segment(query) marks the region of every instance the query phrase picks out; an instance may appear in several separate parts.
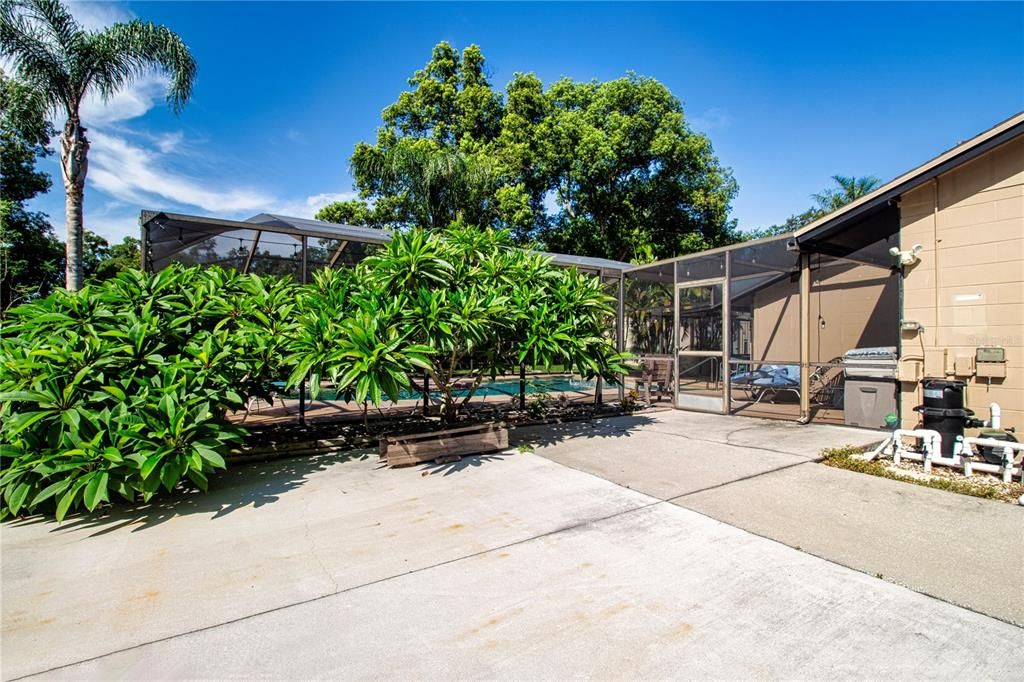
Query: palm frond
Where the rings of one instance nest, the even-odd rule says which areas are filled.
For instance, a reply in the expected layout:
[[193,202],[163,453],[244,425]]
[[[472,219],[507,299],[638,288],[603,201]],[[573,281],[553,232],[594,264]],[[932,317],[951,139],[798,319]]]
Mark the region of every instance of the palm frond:
[[90,35],[83,53],[89,55],[91,79],[105,100],[143,74],[155,71],[167,75],[170,79],[167,91],[167,101],[172,110],[179,112],[191,96],[197,68],[194,58],[182,38],[166,27],[138,20],[115,24],[101,32]]
[[37,91],[51,108],[57,108],[65,103],[73,94],[72,84],[61,46],[54,41],[55,30],[47,25],[42,13],[38,12],[37,2],[13,0],[3,0],[0,4],[0,55],[9,59],[14,71],[14,75]]
[[52,38],[53,44],[66,47],[81,39],[83,32],[82,27],[64,5],[58,0],[15,0],[16,4],[20,5],[25,16],[36,21]]

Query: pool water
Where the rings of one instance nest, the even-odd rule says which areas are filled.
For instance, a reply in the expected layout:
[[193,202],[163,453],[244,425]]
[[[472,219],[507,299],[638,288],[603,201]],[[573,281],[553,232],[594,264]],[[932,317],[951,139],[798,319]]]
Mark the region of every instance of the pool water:
[[[532,379],[528,379],[526,385],[526,394],[545,393],[576,392],[592,392],[596,386],[595,381],[577,379],[570,376],[561,376]],[[519,380],[501,380],[499,381],[484,381],[474,393],[474,397],[504,396],[513,397],[519,395]],[[337,399],[337,393],[335,389],[330,388],[322,390],[317,400],[332,401]],[[422,396],[420,392],[403,390],[399,395],[399,400],[419,400]],[[469,388],[452,391],[454,396],[463,397],[468,394]],[[436,398],[440,397],[440,392],[431,390],[431,395]]]

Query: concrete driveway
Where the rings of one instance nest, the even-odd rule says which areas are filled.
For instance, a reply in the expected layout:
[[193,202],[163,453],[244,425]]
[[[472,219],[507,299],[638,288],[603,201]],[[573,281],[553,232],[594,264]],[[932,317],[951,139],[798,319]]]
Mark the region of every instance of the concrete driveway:
[[[212,493],[136,512],[119,511],[105,518],[7,523],[2,526],[2,675],[4,679],[345,678],[794,678],[1014,678],[1024,666],[1023,630],[750,533],[681,506],[552,461],[562,452],[568,460],[584,448],[603,457],[681,437],[668,434],[650,441],[648,430],[670,428],[673,413],[607,422],[595,429],[578,425],[517,435],[541,444],[537,454],[509,453],[431,469],[384,470],[369,456],[289,460],[239,468],[225,475]],[[773,445],[754,433],[729,435],[735,446],[769,457],[811,447],[805,432]],[[686,481],[695,495],[719,474],[709,464],[706,481]],[[762,466],[735,455],[737,472]],[[672,486],[667,471],[659,485]]]
[[[515,441],[537,443],[537,453],[558,462],[864,572],[1019,625],[1024,625],[1024,507],[950,493],[824,466],[816,462],[823,448],[841,445],[864,445],[879,441],[883,434],[866,430],[670,411],[646,416],[561,426],[559,437],[553,439],[549,428],[519,430]],[[613,439],[616,432],[625,434],[616,447],[594,447],[595,435]],[[574,430],[591,438],[568,438]]]

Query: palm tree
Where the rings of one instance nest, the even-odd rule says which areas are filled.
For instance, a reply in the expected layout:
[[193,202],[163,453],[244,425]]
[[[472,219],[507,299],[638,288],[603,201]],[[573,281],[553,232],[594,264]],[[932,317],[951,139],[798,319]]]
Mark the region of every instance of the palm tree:
[[41,94],[52,111],[65,114],[67,118],[60,136],[60,153],[62,173],[66,194],[66,287],[76,291],[82,284],[83,202],[89,144],[79,113],[82,102],[91,91],[96,91],[104,102],[144,73],[157,72],[168,76],[167,102],[177,114],[190,97],[197,67],[188,48],[179,36],[166,27],[136,20],[114,24],[100,31],[86,31],[59,0],[0,0],[0,55],[9,59],[18,77]]
[[879,186],[881,181],[877,177],[871,176],[858,177],[835,175],[831,179],[836,183],[837,187],[830,188],[820,193],[812,195],[822,215],[829,213],[838,209],[869,193]]

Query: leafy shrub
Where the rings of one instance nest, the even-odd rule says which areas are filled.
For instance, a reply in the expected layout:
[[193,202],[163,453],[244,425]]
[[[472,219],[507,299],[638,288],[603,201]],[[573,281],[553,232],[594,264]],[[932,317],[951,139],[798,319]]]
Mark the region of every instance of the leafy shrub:
[[[377,253],[347,272],[326,271],[318,274],[313,287],[300,302],[301,323],[290,363],[296,368],[289,382],[295,386],[309,373],[314,399],[322,376],[330,378],[349,397],[379,404],[384,396],[397,401],[401,389],[410,387],[409,373],[425,370],[442,397],[442,416],[447,422],[456,418],[460,407],[468,402],[485,377],[511,372],[524,362],[537,366],[561,364],[591,378],[598,376],[611,380],[624,369],[613,344],[606,334],[612,325],[614,299],[603,292],[599,279],[552,265],[550,257],[513,247],[508,232],[455,227],[443,233],[414,230],[397,234]],[[455,396],[457,381],[470,381],[467,396]]]
[[[352,269],[319,271],[310,285],[298,286],[285,279],[238,274],[231,270],[173,267],[151,275],[132,270],[73,294],[61,289],[47,298],[9,311],[0,334],[0,516],[53,510],[58,519],[81,505],[91,511],[115,494],[131,502],[191,484],[205,491],[210,472],[224,467],[225,449],[243,432],[225,420],[226,411],[241,408],[251,395],[269,399],[270,383],[288,375],[292,387],[308,377],[314,399],[324,378],[336,383],[341,399],[372,402],[397,401],[412,373],[426,372],[443,397],[442,418],[451,422],[487,376],[515,371],[522,362],[535,366],[561,365],[589,377],[615,378],[623,359],[607,336],[614,310],[598,279],[552,265],[549,256],[514,248],[507,232],[459,228],[441,234],[415,230],[396,235],[387,246]],[[470,380],[469,395],[456,397],[456,382]]]
[[114,493],[128,500],[149,500],[162,488],[170,492],[185,479],[205,491],[209,472],[224,467],[223,456],[229,443],[239,438],[240,430],[223,419],[227,410],[241,408],[252,394],[267,397],[271,381],[282,377],[284,347],[291,333],[297,287],[286,280],[245,275],[226,270],[172,267],[150,276],[134,270],[76,293],[59,290],[45,299],[10,311],[0,334],[0,484],[3,494],[0,516],[53,508],[58,519],[81,504],[90,511]]

